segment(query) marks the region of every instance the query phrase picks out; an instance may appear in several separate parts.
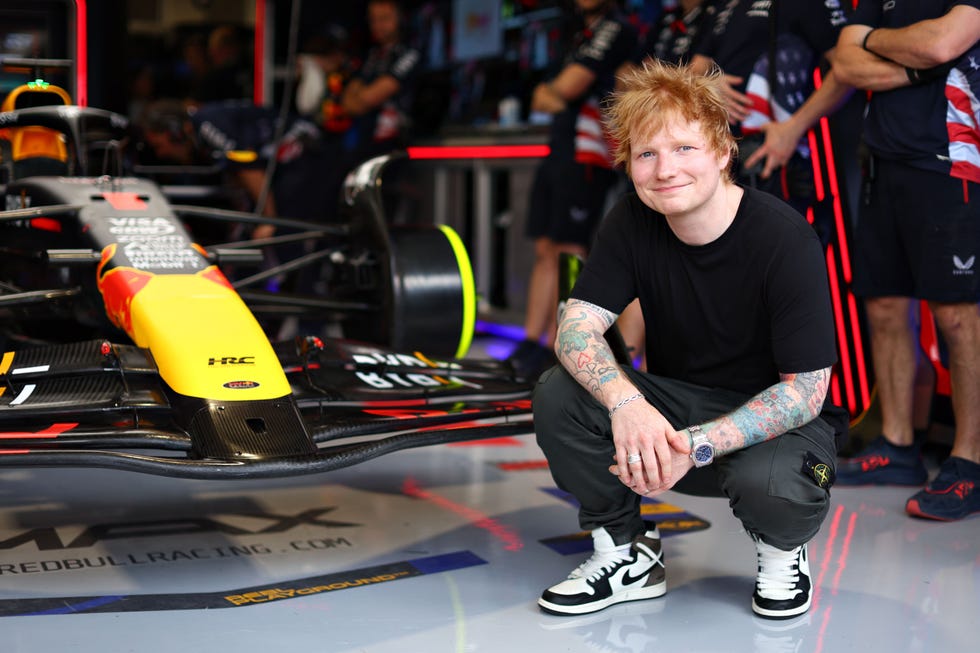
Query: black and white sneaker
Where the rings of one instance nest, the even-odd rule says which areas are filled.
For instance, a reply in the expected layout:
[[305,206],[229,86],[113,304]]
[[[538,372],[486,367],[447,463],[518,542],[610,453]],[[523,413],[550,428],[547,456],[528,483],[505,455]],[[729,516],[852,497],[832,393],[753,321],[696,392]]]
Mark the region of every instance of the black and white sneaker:
[[610,535],[603,527],[593,531],[594,553],[588,560],[573,571],[567,579],[545,590],[538,602],[539,606],[546,612],[562,615],[584,614],[598,611],[616,603],[653,598],[664,595],[666,591],[665,571],[659,530],[655,527],[635,537],[629,547],[617,549]]
[[785,619],[805,613],[811,605],[812,589],[806,543],[789,551],[784,551],[765,543],[760,537],[754,536],[758,560],[758,571],[752,605],[753,611],[760,616],[771,619]]

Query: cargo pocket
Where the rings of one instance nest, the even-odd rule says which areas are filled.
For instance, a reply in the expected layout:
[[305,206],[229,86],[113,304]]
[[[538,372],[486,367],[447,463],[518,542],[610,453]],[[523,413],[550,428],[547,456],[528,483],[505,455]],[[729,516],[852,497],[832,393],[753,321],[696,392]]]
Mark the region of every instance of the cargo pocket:
[[771,461],[769,484],[769,495],[803,505],[824,506],[836,475],[834,433],[830,425],[818,418],[799,428],[776,438],[776,446]]

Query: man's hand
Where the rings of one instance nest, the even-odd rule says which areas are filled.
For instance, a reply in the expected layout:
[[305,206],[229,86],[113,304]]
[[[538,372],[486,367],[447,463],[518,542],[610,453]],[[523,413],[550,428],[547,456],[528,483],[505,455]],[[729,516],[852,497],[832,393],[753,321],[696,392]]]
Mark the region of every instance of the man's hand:
[[268,224],[257,225],[252,234],[252,240],[258,240],[272,237],[275,233],[276,229],[274,225]]
[[751,168],[761,161],[765,161],[760,174],[760,178],[767,179],[776,171],[787,163],[792,156],[800,139],[800,135],[794,127],[786,122],[770,122],[759,127],[765,134],[765,141],[744,162],[745,168]]
[[[676,432],[657,409],[645,401],[636,401],[625,405],[615,411],[611,423],[614,443],[616,464],[610,467],[610,472],[618,476],[621,481],[639,494],[648,495],[659,493],[672,487],[694,464],[689,458],[690,444],[686,431]],[[632,455],[634,462],[629,462]]]
[[723,93],[728,111],[729,115],[729,122],[732,124],[737,124],[744,120],[748,115],[753,103],[751,99],[745,94],[735,89],[745,81],[742,77],[726,74],[722,78]]
[[[850,97],[853,88],[841,82],[834,68],[824,74],[823,82],[791,116],[780,122],[773,121],[761,126],[765,136],[764,143],[745,159],[745,167],[749,169],[765,160],[759,175],[765,179],[788,163],[799,143],[809,129],[823,117],[833,112]],[[829,54],[836,57],[836,50]]]
[[531,104],[531,110],[537,112],[553,114],[563,111],[567,106],[565,101],[555,90],[551,84],[542,82],[533,89]]
[[559,323],[556,344],[556,352],[561,363],[576,380],[610,411],[610,426],[614,443],[616,464],[611,469],[624,483],[640,493],[651,493],[669,488],[686,473],[693,463],[686,456],[690,448],[687,433],[676,433],[665,417],[651,404],[643,400],[637,389],[616,362],[604,335],[619,315],[588,302],[570,298]]
[[553,81],[539,83],[532,92],[531,111],[555,114],[565,110],[569,102],[583,98],[590,89],[596,78],[596,74],[584,65],[577,63],[572,63],[565,66]]

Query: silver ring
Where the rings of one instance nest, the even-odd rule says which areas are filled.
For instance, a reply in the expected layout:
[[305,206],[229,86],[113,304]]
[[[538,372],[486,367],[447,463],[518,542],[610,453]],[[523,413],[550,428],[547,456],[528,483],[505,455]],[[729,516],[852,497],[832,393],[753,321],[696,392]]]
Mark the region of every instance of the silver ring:
[[629,454],[627,458],[627,463],[632,464],[637,463],[641,461],[641,456],[638,452],[633,454]]

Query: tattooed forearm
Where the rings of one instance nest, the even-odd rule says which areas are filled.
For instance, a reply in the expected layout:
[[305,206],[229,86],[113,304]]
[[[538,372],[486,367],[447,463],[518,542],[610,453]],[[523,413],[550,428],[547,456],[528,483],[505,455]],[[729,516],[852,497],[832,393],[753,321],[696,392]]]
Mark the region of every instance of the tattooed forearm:
[[722,454],[747,447],[772,438],[804,424],[819,415],[829,386],[830,368],[798,374],[781,375],[780,382],[755,395],[742,406],[727,415],[702,425],[703,430],[707,433]]
[[570,300],[566,306],[557,334],[556,351],[560,362],[579,382],[597,398],[601,398],[603,387],[611,381],[620,377],[622,373],[604,337],[604,333],[615,320],[616,315],[602,308],[586,302]]

